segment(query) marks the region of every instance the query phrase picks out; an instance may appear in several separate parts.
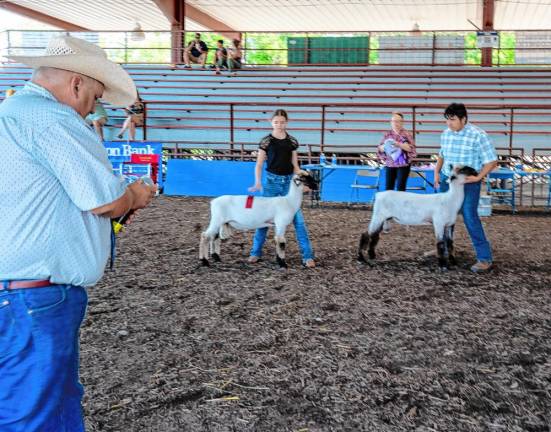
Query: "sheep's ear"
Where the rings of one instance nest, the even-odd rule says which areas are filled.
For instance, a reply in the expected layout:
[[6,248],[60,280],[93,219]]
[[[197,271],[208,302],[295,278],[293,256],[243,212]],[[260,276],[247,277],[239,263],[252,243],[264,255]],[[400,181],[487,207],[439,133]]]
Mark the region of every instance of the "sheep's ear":
[[449,168],[450,172],[454,172],[453,171],[454,168],[452,164],[449,164]]

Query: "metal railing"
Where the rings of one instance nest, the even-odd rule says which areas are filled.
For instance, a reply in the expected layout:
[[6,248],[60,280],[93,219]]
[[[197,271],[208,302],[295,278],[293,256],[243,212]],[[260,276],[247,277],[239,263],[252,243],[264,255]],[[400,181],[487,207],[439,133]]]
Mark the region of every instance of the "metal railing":
[[[249,65],[277,66],[296,65],[394,65],[398,64],[419,65],[481,65],[481,50],[476,45],[476,33],[461,31],[436,31],[419,33],[395,32],[295,32],[241,32],[244,62]],[[68,34],[84,38],[99,45],[107,51],[109,57],[117,62],[131,64],[182,64],[184,46],[194,37],[195,32],[146,31],[138,32],[113,31],[81,32],[8,30],[0,33],[0,58],[7,55],[36,54],[44,49],[50,37],[61,34]],[[493,49],[492,64],[496,66],[533,65],[551,65],[551,31],[517,31],[499,32],[500,40],[499,47]],[[201,33],[210,48],[207,62],[213,63],[217,39],[224,39],[223,32],[210,31]]]

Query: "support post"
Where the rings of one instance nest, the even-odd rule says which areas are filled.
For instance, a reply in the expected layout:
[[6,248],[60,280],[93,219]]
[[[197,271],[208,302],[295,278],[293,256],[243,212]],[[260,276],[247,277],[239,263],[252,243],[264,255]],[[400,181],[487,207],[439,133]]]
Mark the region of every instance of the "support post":
[[321,129],[320,148],[320,152],[321,154],[324,150],[324,146],[325,142],[324,143],[325,131],[325,116],[326,106],[322,104],[321,123]]
[[[493,31],[494,29],[495,0],[483,0],[483,31]],[[492,67],[492,48],[481,48],[481,67]]]

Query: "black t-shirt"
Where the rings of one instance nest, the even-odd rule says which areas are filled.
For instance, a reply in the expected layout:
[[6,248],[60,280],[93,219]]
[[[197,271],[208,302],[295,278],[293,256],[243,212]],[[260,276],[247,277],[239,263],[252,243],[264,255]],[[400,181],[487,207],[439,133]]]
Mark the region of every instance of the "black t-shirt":
[[289,134],[283,139],[274,138],[271,134],[262,139],[258,147],[267,153],[267,171],[277,175],[289,175],[293,173],[294,169],[292,163],[292,152],[298,149],[299,145],[298,141]]
[[208,52],[208,48],[205,42],[201,40],[198,41],[199,47],[201,49],[197,49],[197,40],[192,40],[189,45],[191,49],[191,54],[195,57],[199,57],[202,53],[206,53]]

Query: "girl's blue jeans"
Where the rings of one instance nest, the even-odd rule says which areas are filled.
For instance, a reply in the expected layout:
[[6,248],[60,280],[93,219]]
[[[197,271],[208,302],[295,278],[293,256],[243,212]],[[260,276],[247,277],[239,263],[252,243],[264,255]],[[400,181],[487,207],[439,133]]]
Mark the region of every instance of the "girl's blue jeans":
[[[295,228],[296,236],[303,262],[314,258],[312,249],[307,229],[302,211],[299,209],[294,217],[293,222]],[[278,175],[266,172],[265,182],[263,186],[263,197],[285,196],[289,190],[292,175]],[[260,228],[256,230],[253,240],[253,245],[249,255],[260,258],[262,255],[262,249],[266,239],[268,228]]]

